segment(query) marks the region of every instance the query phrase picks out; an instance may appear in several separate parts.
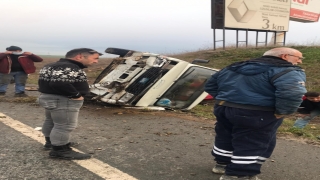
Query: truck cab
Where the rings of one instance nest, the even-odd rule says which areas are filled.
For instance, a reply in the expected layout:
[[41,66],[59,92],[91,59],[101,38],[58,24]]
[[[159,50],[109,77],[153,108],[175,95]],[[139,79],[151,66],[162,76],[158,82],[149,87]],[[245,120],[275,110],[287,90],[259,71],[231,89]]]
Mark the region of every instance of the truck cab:
[[90,91],[93,98],[92,99],[98,100],[106,103],[124,106],[147,107],[155,106],[159,107],[177,109],[190,110],[204,99],[208,94],[204,90],[204,86],[207,80],[219,70],[193,64],[179,59],[178,59],[157,54],[123,49],[115,48],[107,48],[105,52],[111,54],[118,55],[119,57],[113,59],[110,65],[105,68],[90,87]]

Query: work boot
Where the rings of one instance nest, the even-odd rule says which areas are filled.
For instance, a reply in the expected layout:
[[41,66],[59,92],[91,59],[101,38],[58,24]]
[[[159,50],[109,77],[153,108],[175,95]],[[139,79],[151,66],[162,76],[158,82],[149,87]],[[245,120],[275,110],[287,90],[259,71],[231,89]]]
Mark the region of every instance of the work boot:
[[260,179],[255,175],[253,176],[241,176],[243,177],[234,176],[222,175],[219,180],[262,180]]
[[26,95],[25,92],[20,92],[22,93],[15,93],[14,97],[28,97],[27,93]]
[[[45,137],[45,141],[46,141],[43,147],[44,147],[44,150],[51,150],[52,149],[52,145],[51,142],[50,137]],[[70,143],[65,144],[70,147],[74,147],[78,145],[79,145],[79,143],[73,142],[68,142]]]
[[0,92],[0,96],[5,96],[6,92]]
[[56,146],[52,145],[52,149],[49,153],[49,157],[51,158],[55,158],[69,160],[80,160],[87,159],[91,158],[91,155],[87,154],[80,153],[72,150],[68,145]]
[[212,172],[218,174],[224,174],[225,172],[225,168],[227,165],[222,164],[218,164],[218,163],[213,167]]

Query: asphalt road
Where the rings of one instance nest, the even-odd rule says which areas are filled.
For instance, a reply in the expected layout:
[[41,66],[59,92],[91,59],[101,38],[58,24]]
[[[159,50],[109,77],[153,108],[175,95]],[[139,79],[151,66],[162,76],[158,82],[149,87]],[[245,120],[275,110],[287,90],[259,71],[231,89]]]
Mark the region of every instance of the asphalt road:
[[[123,172],[137,179],[148,180],[217,180],[221,177],[210,172],[214,162],[210,153],[214,137],[213,122],[192,121],[177,117],[167,116],[151,112],[138,112],[94,105],[85,105],[80,112],[79,125],[72,135],[72,140],[79,143],[76,149],[92,154],[94,158]],[[42,144],[35,140],[26,136],[26,132],[20,132],[3,123],[0,118],[0,179],[42,179],[83,179],[88,180],[97,179],[104,179],[100,175],[73,161],[48,159],[48,151],[42,150]],[[259,177],[265,180],[320,180],[320,147],[291,140],[278,139],[276,148],[271,158],[263,165],[262,172]],[[33,132],[40,133],[33,128],[42,126],[44,115],[43,109],[35,104],[0,102],[0,112],[13,119],[21,122],[26,126],[31,127]]]

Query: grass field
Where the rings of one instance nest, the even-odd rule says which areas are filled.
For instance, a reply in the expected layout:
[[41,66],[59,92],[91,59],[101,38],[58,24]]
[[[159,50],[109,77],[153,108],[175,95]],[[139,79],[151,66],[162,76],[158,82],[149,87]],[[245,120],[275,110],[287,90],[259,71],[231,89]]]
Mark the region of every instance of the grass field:
[[[261,56],[266,51],[270,49],[270,47],[263,47],[259,48],[250,48],[228,49],[224,51],[220,51],[204,50],[196,52],[192,52],[181,54],[171,55],[171,56],[191,62],[192,60],[197,59],[203,59],[210,60],[210,63],[206,64],[200,64],[208,67],[220,69],[234,62],[242,61],[247,60]],[[307,77],[306,87],[308,91],[320,91],[320,73],[319,69],[320,65],[320,46],[293,46],[291,47],[300,50],[305,58],[300,66],[304,69]],[[319,141],[320,133],[320,118],[318,117],[311,121],[307,127],[303,129],[297,129],[292,127],[296,118],[296,115],[291,115],[284,120],[284,122],[279,129],[278,133],[283,135],[292,134],[312,140]],[[201,117],[210,118],[215,118],[212,114],[213,109],[211,105],[199,105],[192,110],[193,114]]]
[[[167,54],[170,56],[190,62],[195,59],[205,59],[211,61],[207,64],[200,64],[208,67],[220,69],[234,62],[246,60],[262,56],[263,53],[272,47],[262,47],[260,48],[238,48],[240,49],[231,48],[224,50],[218,50],[214,51],[209,49],[205,50],[201,50],[194,52],[188,52],[180,54]],[[301,67],[304,68],[307,76],[306,88],[310,91],[320,91],[320,73],[319,69],[320,65],[320,46],[293,46],[291,47],[300,50],[305,58]],[[291,134],[309,139],[315,141],[319,141],[318,136],[320,136],[320,118],[316,118],[305,128],[301,130],[299,129],[291,128],[296,118],[294,114],[286,118],[283,124],[279,129],[278,133],[284,135]],[[194,116],[209,120],[214,120],[215,118],[212,114],[213,107],[211,103],[207,104],[201,104],[197,106],[188,113]],[[99,63],[85,70],[88,76],[89,82],[93,82],[103,69],[111,62],[110,58],[99,59]],[[59,56],[42,56],[45,60],[40,63],[36,63],[37,71],[44,65],[58,60]],[[37,84],[38,73],[34,73],[29,76],[28,83],[31,84]]]

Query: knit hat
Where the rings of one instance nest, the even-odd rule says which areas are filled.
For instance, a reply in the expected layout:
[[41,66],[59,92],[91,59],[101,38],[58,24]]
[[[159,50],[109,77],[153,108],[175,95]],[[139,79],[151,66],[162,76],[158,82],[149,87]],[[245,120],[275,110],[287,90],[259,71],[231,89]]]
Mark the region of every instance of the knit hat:
[[9,46],[11,47],[7,47],[6,50],[9,51],[20,51],[18,50],[22,51],[22,49],[20,47],[16,46]]

